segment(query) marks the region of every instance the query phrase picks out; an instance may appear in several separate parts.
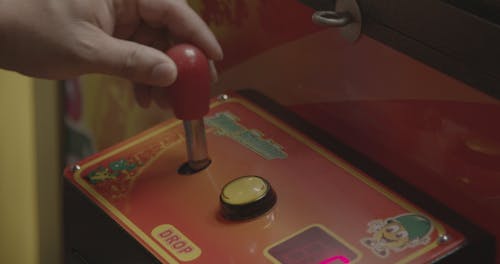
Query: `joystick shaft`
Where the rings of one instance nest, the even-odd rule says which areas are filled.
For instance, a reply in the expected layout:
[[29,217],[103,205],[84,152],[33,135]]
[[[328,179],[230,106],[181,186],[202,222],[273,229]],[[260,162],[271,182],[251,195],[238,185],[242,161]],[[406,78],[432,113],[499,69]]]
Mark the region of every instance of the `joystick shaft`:
[[209,64],[207,59],[203,52],[194,46],[187,44],[180,44],[169,49],[166,53],[176,64],[178,73],[176,81],[170,86],[166,88],[170,102],[176,117],[182,120],[184,125],[188,160],[187,164],[192,172],[199,171],[207,167],[211,163],[208,154],[203,117],[209,112],[210,78]]
[[184,120],[183,123],[185,131],[187,150],[188,160],[188,164],[190,168],[194,171],[198,171],[204,169],[210,164],[210,160],[208,156],[208,151],[206,142],[205,129],[203,118],[198,120]]

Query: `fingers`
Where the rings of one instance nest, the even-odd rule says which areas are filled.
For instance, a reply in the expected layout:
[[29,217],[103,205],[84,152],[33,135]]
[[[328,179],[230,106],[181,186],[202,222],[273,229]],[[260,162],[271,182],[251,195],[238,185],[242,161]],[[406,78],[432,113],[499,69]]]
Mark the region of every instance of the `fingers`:
[[199,47],[211,58],[215,60],[221,60],[223,56],[222,49],[213,34],[205,23],[185,1],[173,0],[143,0],[138,2],[138,8],[141,18],[150,25],[156,27],[166,27],[178,40],[186,41]]
[[171,85],[175,81],[177,74],[177,70],[174,62],[162,52],[155,49],[135,42],[117,39],[103,33],[94,39],[96,48],[90,67],[102,73],[119,76],[136,82],[150,85],[163,87]]
[[140,25],[130,37],[130,41],[114,38],[105,34],[93,38],[94,44],[98,48],[91,64],[92,73],[96,71],[103,73],[115,75],[143,84],[134,88],[134,93],[138,103],[142,107],[148,107],[152,101],[164,109],[168,106],[164,87],[171,85],[177,77],[177,70],[173,61],[162,52],[172,43],[167,36],[167,32],[174,38],[180,41],[188,42],[201,48],[210,59],[221,60],[223,56],[222,50],[214,35],[200,17],[182,0],[137,0],[137,9],[140,17],[146,25]]
[[135,42],[148,46],[152,47],[160,51],[164,52],[174,44],[166,29],[153,28],[143,23],[141,23],[134,33],[130,39]]
[[148,108],[151,104],[153,102],[162,109],[170,109],[171,107],[169,103],[169,98],[165,87],[151,87],[146,85],[138,84],[134,84],[133,90],[136,101],[140,107],[144,108]]
[[151,87],[150,87],[146,85],[136,84],[133,89],[135,98],[139,106],[143,108],[148,108],[151,103]]
[[152,87],[151,90],[151,97],[152,99],[160,108],[165,109],[169,109],[170,107],[168,100],[169,98],[165,87]]

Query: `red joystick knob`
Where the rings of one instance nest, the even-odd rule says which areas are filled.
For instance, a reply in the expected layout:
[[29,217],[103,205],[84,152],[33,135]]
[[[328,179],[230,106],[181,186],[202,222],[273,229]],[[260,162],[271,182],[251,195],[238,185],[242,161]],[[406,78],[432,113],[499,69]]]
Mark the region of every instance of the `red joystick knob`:
[[209,112],[209,101],[211,77],[210,77],[208,60],[202,51],[193,45],[187,44],[179,44],[169,49],[166,53],[175,63],[177,67],[178,73],[176,81],[170,86],[166,88],[170,104],[174,111],[175,116],[179,119],[184,120],[196,120],[201,119]]

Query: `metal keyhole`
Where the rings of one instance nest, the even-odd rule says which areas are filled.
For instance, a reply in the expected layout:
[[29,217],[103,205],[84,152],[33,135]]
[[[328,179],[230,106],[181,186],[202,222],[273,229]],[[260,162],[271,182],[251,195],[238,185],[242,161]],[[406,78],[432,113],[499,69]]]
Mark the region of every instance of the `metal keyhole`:
[[350,23],[352,19],[351,13],[347,12],[325,11],[318,11],[313,14],[312,19],[313,22],[319,25],[332,26],[339,27],[344,26]]
[[359,7],[356,0],[336,0],[335,10],[323,10],[317,11],[312,15],[312,19],[313,23],[324,26],[331,27],[339,27],[341,33],[344,38],[351,42],[355,42],[359,38],[361,34],[361,27],[362,23],[361,14]]

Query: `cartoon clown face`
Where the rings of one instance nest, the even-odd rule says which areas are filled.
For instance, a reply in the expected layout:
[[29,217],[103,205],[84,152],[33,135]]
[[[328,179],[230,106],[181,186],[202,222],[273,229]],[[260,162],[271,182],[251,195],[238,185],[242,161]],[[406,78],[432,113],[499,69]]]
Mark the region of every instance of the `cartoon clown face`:
[[413,214],[405,214],[383,220],[379,219],[372,221],[368,224],[369,227],[367,232],[373,235],[368,238],[362,238],[361,243],[372,250],[372,252],[381,257],[386,257],[390,255],[390,251],[398,252],[410,247],[414,247],[418,245],[427,244],[430,240],[429,236],[432,231],[432,222],[427,218],[421,215]]
[[405,229],[400,223],[393,221],[389,220],[387,224],[378,231],[375,232],[373,236],[377,241],[387,247],[394,248],[399,248],[405,245],[409,241],[408,233]]

